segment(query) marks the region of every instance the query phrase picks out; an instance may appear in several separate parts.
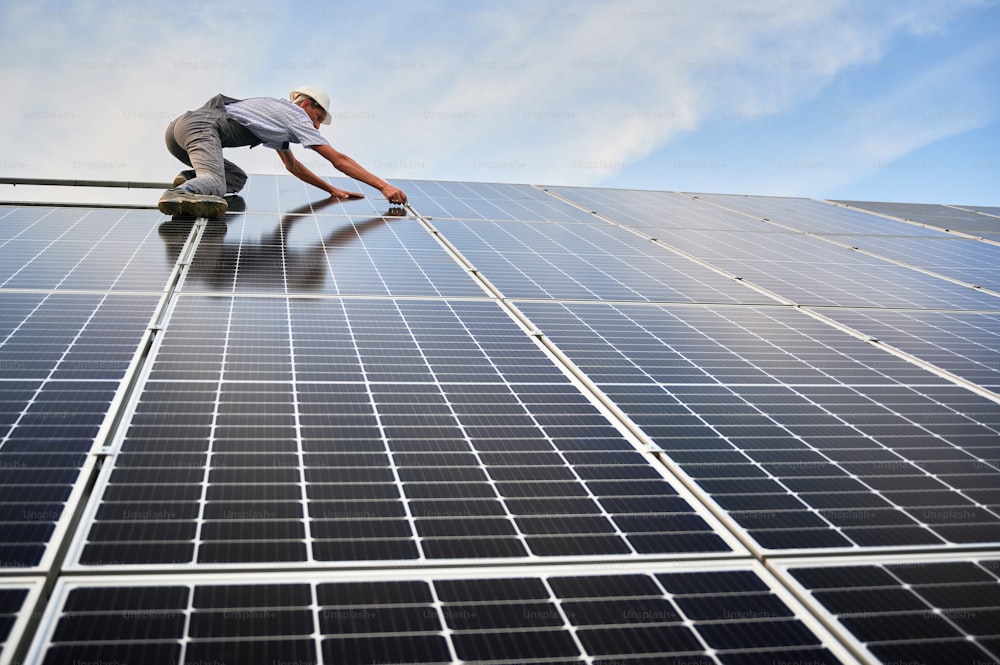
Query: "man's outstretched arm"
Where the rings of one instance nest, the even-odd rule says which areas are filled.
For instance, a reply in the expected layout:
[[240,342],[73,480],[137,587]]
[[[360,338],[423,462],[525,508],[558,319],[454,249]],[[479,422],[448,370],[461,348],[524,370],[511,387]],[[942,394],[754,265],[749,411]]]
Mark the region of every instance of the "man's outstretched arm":
[[297,159],[294,155],[291,150],[277,150],[279,155],[287,170],[293,175],[305,182],[327,192],[332,197],[344,199],[353,198],[364,198],[363,194],[359,192],[349,192],[335,187],[315,174]]
[[387,183],[377,176],[371,173],[346,154],[339,152],[329,145],[316,145],[310,147],[327,160],[338,170],[348,176],[365,183],[381,192],[391,204],[404,204],[407,200],[405,193],[398,188]]

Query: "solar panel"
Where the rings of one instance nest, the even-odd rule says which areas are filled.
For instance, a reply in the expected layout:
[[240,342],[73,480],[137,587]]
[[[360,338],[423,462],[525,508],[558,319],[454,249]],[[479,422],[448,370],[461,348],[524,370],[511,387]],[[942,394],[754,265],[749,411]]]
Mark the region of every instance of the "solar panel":
[[245,188],[236,195],[228,196],[228,212],[225,220],[244,213],[287,215],[292,214],[343,215],[361,218],[384,215],[388,207],[386,200],[371,188],[343,177],[324,178],[338,188],[363,194],[364,198],[344,200],[333,199],[321,191],[293,177],[261,174],[251,174]]
[[25,207],[0,206],[0,289],[85,290],[162,290],[174,266],[174,257],[164,250],[153,223],[160,216],[154,211],[138,210]]
[[838,201],[845,205],[923,224],[945,230],[974,235],[992,236],[995,240],[1000,234],[1000,221],[996,217],[957,207],[932,204],[848,201]]
[[[816,234],[859,234],[885,236],[935,237],[941,234],[939,230],[924,228],[916,224],[907,223],[902,219],[893,219],[859,210],[841,207],[811,199],[776,197],[722,195],[717,194],[696,194],[698,200],[768,221],[772,225],[788,230]],[[873,212],[882,212],[874,208],[867,208]]]
[[[367,197],[335,202],[290,176],[255,176],[222,220],[168,219],[149,209],[0,205],[0,560],[0,626],[10,626],[1,659],[30,663],[275,663],[391,662],[760,664],[890,662],[949,653],[985,663],[996,655],[994,581],[967,575],[995,574],[1000,540],[1000,439],[994,246],[874,212],[812,200],[485,183],[400,181],[411,202],[402,209],[346,178],[332,182]],[[867,586],[861,566],[891,575]],[[910,592],[924,605],[894,604]],[[951,599],[946,581],[968,592]],[[938,609],[949,630],[931,620]]]
[[546,187],[545,189],[576,204],[593,211],[620,224],[645,230],[655,236],[654,228],[672,228],[734,230],[768,230],[762,222],[747,215],[703,204],[690,195],[670,192],[604,189],[576,187]]
[[866,655],[881,662],[920,662],[929,665],[959,663],[988,663],[1000,661],[1000,560],[988,559],[927,560],[912,559],[896,563],[870,562],[864,565],[836,565],[817,567],[802,564],[789,566],[787,574],[834,618],[838,625],[864,648]]
[[633,233],[614,225],[572,224],[555,223],[532,225],[516,222],[478,221],[474,222],[439,220],[434,225],[453,246],[506,297],[578,300],[632,300],[678,302],[774,302],[773,300],[689,259],[668,251]]
[[612,555],[625,557],[672,552],[727,552],[730,548],[666,480],[649,457],[640,453],[591,405],[524,332],[492,302],[189,297],[178,299],[123,443],[114,463],[80,556],[81,566],[181,563],[331,562]]
[[[808,199],[698,195],[693,199],[665,192],[632,192],[625,190],[588,190],[580,188],[551,188],[588,206],[602,207],[605,217],[635,227],[671,246],[697,256],[801,304],[872,305],[895,307],[925,306],[924,302],[955,303],[967,300],[970,295],[933,279],[924,279],[897,267],[849,254],[835,245],[822,245],[800,233],[831,235],[833,241],[982,287],[996,289],[997,247],[988,243],[943,245],[933,240],[955,240],[938,231]],[[993,300],[974,297],[968,307],[991,308]],[[915,292],[903,296],[901,288]],[[799,233],[770,234],[791,230]],[[844,234],[865,233],[862,237]],[[928,300],[918,294],[933,295]],[[845,298],[861,298],[852,303]]]
[[917,311],[836,309],[825,312],[830,318],[945,370],[974,384],[1000,393],[1000,314],[982,312],[931,312]]
[[[416,219],[386,214],[359,216],[322,214],[305,211],[286,215],[252,213],[233,215],[209,224],[202,238],[183,287],[185,291],[219,292],[477,297],[485,292]],[[189,228],[179,227],[179,235],[185,237]]]
[[0,549],[0,565],[4,568],[31,568],[42,565],[48,543],[64,517],[65,509],[112,401],[145,332],[159,297],[143,296],[0,292],[0,391],[3,405],[0,420],[0,525],[4,535]]
[[23,636],[25,628],[32,618],[32,611],[41,593],[42,579],[24,578],[19,580],[0,581],[0,665],[14,664],[19,642]]
[[997,304],[997,297],[852,250],[802,234],[663,229],[656,238],[669,246],[679,249],[797,304],[818,306],[911,308],[934,309],[994,309]]
[[487,183],[408,181],[402,180],[396,183],[406,191],[410,204],[423,218],[435,220],[444,218],[449,219],[507,221],[605,223],[586,211],[550,196],[531,185]]
[[900,238],[861,236],[839,236],[838,242],[846,243],[867,252],[954,279],[1000,293],[1000,270],[997,266],[1000,259],[1000,246],[962,238]]
[[994,217],[1000,219],[1000,207],[992,206],[957,206],[966,210],[970,210]]
[[[1000,542],[1000,506],[993,490],[1000,482],[1000,469],[995,462],[995,443],[1000,432],[1000,405],[971,393],[808,316],[787,308],[687,307],[519,302],[516,306],[709,495],[765,549],[891,546],[936,546]],[[860,518],[852,509],[864,508]]]
[[350,579],[297,575],[197,580],[176,577],[143,583],[103,579],[62,584],[46,622],[45,641],[34,654],[48,664],[69,663],[75,658],[137,662],[219,662],[268,663],[279,657],[306,663],[378,663],[525,662],[549,664],[595,662],[674,663],[747,663],[767,657],[821,663],[850,662],[850,658],[820,626],[797,616],[795,599],[773,587],[750,566],[694,570],[662,566],[607,574],[583,572],[470,571],[461,576],[453,574],[375,576],[359,574]]

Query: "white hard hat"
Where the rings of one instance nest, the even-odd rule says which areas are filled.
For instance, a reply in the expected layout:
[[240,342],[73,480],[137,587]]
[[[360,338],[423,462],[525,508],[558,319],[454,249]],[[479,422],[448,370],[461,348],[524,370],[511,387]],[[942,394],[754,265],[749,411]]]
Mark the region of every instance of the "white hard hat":
[[326,92],[318,87],[306,85],[297,88],[288,95],[292,102],[297,102],[300,96],[304,95],[314,100],[325,112],[325,116],[322,121],[322,124],[331,124],[332,118],[330,111],[330,99]]

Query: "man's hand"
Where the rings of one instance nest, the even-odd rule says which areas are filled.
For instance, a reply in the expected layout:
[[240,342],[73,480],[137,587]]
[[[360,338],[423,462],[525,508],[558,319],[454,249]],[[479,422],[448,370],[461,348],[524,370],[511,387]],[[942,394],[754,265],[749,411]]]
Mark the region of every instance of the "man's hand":
[[385,187],[381,188],[381,192],[391,204],[404,204],[407,202],[407,198],[404,192],[398,188],[387,183]]
[[340,188],[332,187],[329,191],[331,198],[345,199],[353,199],[364,198],[364,194],[360,192],[352,192],[339,189]]

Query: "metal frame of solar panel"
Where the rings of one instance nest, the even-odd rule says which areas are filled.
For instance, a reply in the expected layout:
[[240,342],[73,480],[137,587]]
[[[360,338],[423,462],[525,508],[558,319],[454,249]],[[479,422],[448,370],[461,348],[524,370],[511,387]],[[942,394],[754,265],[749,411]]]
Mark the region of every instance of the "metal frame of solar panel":
[[[219,220],[169,220],[148,209],[0,205],[0,334],[4,555],[0,591],[12,589],[24,603],[0,614],[13,626],[0,658],[35,663],[275,662],[706,663],[927,661],[1000,657],[991,617],[1000,616],[1000,403],[995,376],[1000,299],[987,288],[997,244],[939,228],[957,221],[989,228],[995,218],[965,209],[512,184],[403,181],[410,205],[395,209],[377,197],[345,202],[322,199],[292,177],[253,176],[240,209]],[[922,601],[867,608],[866,603],[907,594]],[[970,592],[945,594],[945,581]]]

